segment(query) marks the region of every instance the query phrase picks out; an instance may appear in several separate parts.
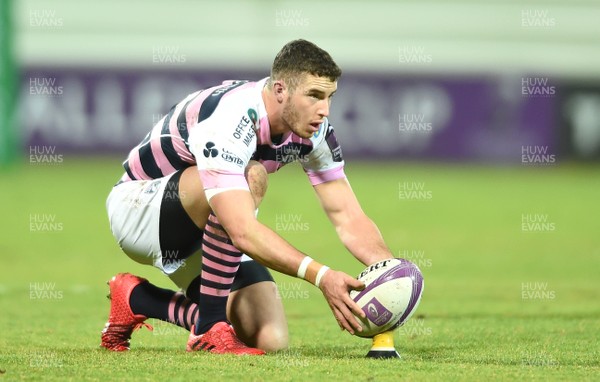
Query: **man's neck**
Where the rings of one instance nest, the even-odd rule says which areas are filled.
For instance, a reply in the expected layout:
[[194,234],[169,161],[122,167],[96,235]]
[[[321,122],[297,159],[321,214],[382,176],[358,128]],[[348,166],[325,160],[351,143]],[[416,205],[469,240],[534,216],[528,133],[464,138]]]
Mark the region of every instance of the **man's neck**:
[[273,94],[269,89],[267,84],[263,89],[261,93],[267,114],[268,119],[270,128],[270,136],[272,137],[281,135],[288,131],[284,127],[281,118],[281,108],[279,104]]

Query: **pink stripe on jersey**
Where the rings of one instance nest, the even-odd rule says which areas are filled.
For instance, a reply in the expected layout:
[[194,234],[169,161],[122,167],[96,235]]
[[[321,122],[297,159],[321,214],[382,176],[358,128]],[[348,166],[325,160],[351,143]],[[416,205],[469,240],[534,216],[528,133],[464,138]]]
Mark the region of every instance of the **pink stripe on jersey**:
[[229,295],[230,291],[229,289],[225,290],[219,289],[214,288],[205,286],[201,286],[200,290],[201,294],[202,294],[221,297],[226,297]]
[[130,170],[133,174],[136,179],[142,180],[147,180],[151,179],[144,171],[142,167],[139,152],[137,145],[132,156],[130,156],[129,162],[130,168]]
[[[184,125],[180,126],[178,120],[179,115],[182,111],[185,106],[187,105],[189,109],[195,105],[198,99],[192,97],[193,101],[188,105],[189,100],[187,98],[177,105],[172,117],[169,122],[169,130],[171,142],[178,156],[184,161],[188,161],[188,150],[182,138],[180,129],[184,129]],[[186,116],[186,121],[187,123],[187,118],[188,110],[185,110]],[[188,127],[186,123],[186,128]],[[204,98],[200,97],[204,100]]]
[[[236,252],[240,252],[235,246],[228,244],[222,242],[212,238],[205,234],[203,240],[220,248],[229,251]],[[232,256],[224,254],[219,253],[217,256],[225,261],[232,262],[239,262],[239,256]]]
[[[185,111],[186,121],[186,126],[189,134],[198,125],[197,122],[199,112],[201,107],[204,102],[212,93],[211,91],[202,91],[196,93],[187,107]],[[192,164],[196,164],[196,160],[187,148],[182,140],[178,139],[173,139],[172,142],[179,156],[182,160]],[[170,129],[171,133],[182,126],[177,126],[176,117],[175,121],[171,120]],[[185,100],[181,103],[188,103]],[[176,131],[179,135],[180,131]]]
[[224,277],[211,274],[207,272],[202,273],[202,278],[211,281],[224,284],[232,284],[234,279],[234,277]]
[[152,154],[156,162],[162,173],[165,175],[174,173],[176,170],[170,163],[164,154],[161,145],[160,137],[161,131],[158,129],[153,129],[151,136],[150,142]]
[[345,178],[344,167],[340,166],[338,167],[321,172],[312,171],[308,170],[308,171],[305,170],[308,176],[310,181],[313,186],[326,182],[335,180]]
[[241,187],[250,189],[249,187],[243,173],[234,173],[221,170],[199,170],[200,175],[203,185],[204,189],[223,188]]
[[[204,257],[202,260],[203,265],[206,265],[216,270],[228,273],[233,273],[237,272],[239,265],[239,264],[233,267],[225,266],[212,261]],[[203,251],[207,252],[212,255],[215,256],[214,254],[207,251],[203,248]],[[209,273],[205,271],[202,277]]]

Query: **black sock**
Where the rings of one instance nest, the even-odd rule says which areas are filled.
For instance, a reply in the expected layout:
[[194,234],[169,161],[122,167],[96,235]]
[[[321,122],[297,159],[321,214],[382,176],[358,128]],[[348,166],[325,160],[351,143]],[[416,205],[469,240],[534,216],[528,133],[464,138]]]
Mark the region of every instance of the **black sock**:
[[145,282],[140,284],[133,289],[130,298],[130,306],[134,314],[142,315],[148,318],[153,318],[172,323],[189,330],[192,324],[196,321],[198,313],[198,306],[187,298],[182,294],[171,290],[160,288],[149,283]]
[[[195,323],[194,334],[198,335],[204,333],[210,329],[215,322],[226,320],[226,311],[223,310],[223,305],[226,305],[227,301],[227,297],[224,297],[224,300],[218,300],[211,303],[210,301],[205,301],[202,317],[198,316]],[[187,297],[192,301],[197,303],[200,299],[200,290],[202,277],[199,275],[191,282],[187,290]],[[202,298],[206,299],[215,298],[212,296],[203,295]],[[204,312],[208,312],[206,316]]]

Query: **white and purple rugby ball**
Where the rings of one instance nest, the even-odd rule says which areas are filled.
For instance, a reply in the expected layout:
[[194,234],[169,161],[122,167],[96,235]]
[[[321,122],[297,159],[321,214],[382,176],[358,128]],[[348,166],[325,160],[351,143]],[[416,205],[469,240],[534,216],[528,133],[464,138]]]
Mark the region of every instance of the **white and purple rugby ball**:
[[404,324],[411,316],[419,305],[424,286],[423,277],[419,268],[407,259],[394,258],[378,262],[366,268],[357,278],[365,284],[365,289],[361,291],[351,291],[350,296],[361,308],[367,316],[364,320],[357,317],[363,328],[362,332],[354,332],[357,336],[369,338],[380,333],[394,329]]

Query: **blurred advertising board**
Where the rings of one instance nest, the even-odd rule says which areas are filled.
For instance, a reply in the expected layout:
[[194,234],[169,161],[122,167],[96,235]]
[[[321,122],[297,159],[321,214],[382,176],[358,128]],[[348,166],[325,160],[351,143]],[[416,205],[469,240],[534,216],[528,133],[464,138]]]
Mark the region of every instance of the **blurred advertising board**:
[[[552,78],[529,76],[416,76],[369,73],[344,73],[332,102],[330,121],[334,126],[346,156],[363,158],[495,162],[517,163],[523,161],[523,155],[542,154],[556,154],[561,147],[561,134],[558,130],[560,93]],[[143,69],[138,71],[113,69],[29,68],[22,71],[20,87],[20,128],[24,150],[28,147],[50,145],[64,152],[97,153],[127,153],[171,107],[189,93],[212,86],[228,79],[243,79],[258,80],[269,73],[209,71],[187,72]]]

